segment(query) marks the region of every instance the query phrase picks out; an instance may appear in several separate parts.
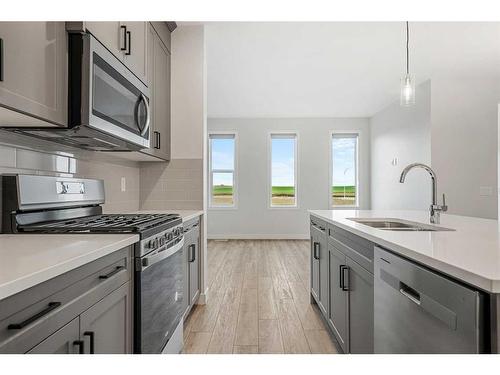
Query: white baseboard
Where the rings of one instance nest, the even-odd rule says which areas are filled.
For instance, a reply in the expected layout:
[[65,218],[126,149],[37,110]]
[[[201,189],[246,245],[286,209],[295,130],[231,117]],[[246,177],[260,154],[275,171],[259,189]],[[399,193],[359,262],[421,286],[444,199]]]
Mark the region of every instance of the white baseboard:
[[196,304],[201,305],[205,305],[207,303],[208,295],[208,288],[206,288],[206,290],[202,293],[200,293],[200,295]]
[[258,239],[267,240],[306,240],[310,238],[309,234],[208,234],[207,237],[210,240],[228,240],[232,239],[243,240],[260,240]]

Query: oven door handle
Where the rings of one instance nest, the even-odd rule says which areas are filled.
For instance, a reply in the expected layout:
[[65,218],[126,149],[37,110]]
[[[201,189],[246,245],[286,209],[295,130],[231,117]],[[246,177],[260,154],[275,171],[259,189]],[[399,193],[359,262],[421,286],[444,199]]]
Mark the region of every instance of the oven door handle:
[[177,243],[171,247],[154,253],[154,254],[144,257],[140,259],[140,268],[138,271],[142,272],[154,264],[167,258],[174,254],[183,248],[184,244],[184,237]]

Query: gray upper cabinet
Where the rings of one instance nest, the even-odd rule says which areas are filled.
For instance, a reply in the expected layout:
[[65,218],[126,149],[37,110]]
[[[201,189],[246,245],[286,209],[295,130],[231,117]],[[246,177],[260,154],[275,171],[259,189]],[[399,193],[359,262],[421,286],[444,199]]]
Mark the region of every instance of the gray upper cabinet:
[[349,330],[350,352],[357,354],[368,354],[374,352],[374,276],[354,261],[347,257],[347,266],[349,269],[349,280],[348,284],[349,290],[349,304],[350,308],[349,325]]
[[77,31],[88,31],[129,68],[143,83],[148,84],[147,54],[148,32],[148,22],[127,22],[129,21],[111,22],[106,21],[104,22],[68,22],[67,25],[68,30]]
[[149,23],[148,32],[148,69],[149,85],[152,97],[150,104],[151,108],[151,147],[142,152],[156,157],[162,160],[170,160],[170,149],[171,145],[170,138],[170,96],[171,74],[171,56],[169,51],[158,34],[153,26]]
[[0,63],[0,126],[63,126],[67,124],[67,89],[68,85],[67,50],[67,36],[64,22],[0,22],[0,47],[3,57]]
[[348,326],[349,312],[348,297],[346,279],[347,271],[345,270],[346,264],[346,256],[341,252],[329,245],[330,259],[330,264],[329,268],[330,274],[330,309],[328,318],[328,322],[331,327],[336,338],[345,353],[349,353],[349,337]]
[[147,57],[148,30],[149,26],[149,22],[121,22],[120,24],[121,28],[126,27],[126,49],[124,53],[124,63],[130,70],[136,74],[138,78],[146,84],[148,84]]
[[130,282],[128,282],[104,298],[80,315],[80,336],[85,342],[86,353],[97,354],[121,354],[130,353],[132,349],[131,297]]
[[83,343],[80,339],[79,332],[79,319],[75,318],[70,322],[51,335],[26,353],[29,354],[79,354],[84,348]]

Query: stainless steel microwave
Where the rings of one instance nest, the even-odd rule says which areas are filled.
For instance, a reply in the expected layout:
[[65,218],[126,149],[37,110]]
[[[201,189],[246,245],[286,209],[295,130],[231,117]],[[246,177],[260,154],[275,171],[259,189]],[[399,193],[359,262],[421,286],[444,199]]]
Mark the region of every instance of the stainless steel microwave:
[[80,148],[103,151],[134,151],[150,147],[150,111],[149,102],[150,98],[148,86],[137,77],[113,54],[89,33],[73,33],[68,35],[69,42],[68,67],[69,88],[68,93],[68,126],[64,128],[18,128],[13,131]]

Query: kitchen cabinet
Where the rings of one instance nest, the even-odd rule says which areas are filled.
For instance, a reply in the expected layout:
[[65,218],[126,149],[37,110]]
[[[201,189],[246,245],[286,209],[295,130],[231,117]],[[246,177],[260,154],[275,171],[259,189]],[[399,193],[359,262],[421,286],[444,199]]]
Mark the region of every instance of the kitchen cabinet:
[[79,326],[79,319],[75,318],[70,322],[44,340],[26,353],[29,354],[79,354],[82,349],[83,351],[83,343],[80,339]]
[[[374,305],[373,244],[369,241],[354,235],[334,225],[328,225],[315,217],[311,217],[311,295],[340,346],[345,353],[373,353],[374,339]],[[328,250],[321,253],[318,249],[322,247]],[[320,229],[325,228],[325,233]]]
[[84,340],[88,340],[85,347],[88,348],[87,353],[94,354],[121,354],[130,353],[132,349],[131,318],[131,287],[130,282],[128,282],[104,298],[80,315],[80,336]]
[[374,276],[354,261],[347,257],[346,261],[348,269],[349,309],[349,344],[351,353],[362,354],[366,354],[373,353],[374,349]]
[[148,84],[147,54],[148,30],[148,22],[134,22],[122,21],[116,22],[103,21],[101,22],[67,22],[67,30],[73,32],[81,32],[88,31],[102,44],[130,69],[143,83]]
[[311,236],[312,240],[311,257],[311,285],[313,285],[314,294],[319,307],[324,315],[328,315],[329,303],[329,257],[327,245],[326,228],[326,223],[317,220],[311,221]]
[[0,126],[65,126],[67,122],[68,65],[67,44],[67,36],[64,22],[0,22]]
[[200,294],[200,266],[201,268],[200,259],[200,235],[199,218],[196,218],[184,223],[184,241],[185,263],[185,292],[187,303],[185,317],[196,303]]
[[150,106],[151,110],[151,147],[142,151],[146,153],[162,160],[170,160],[170,149],[171,145],[170,138],[170,98],[171,76],[171,56],[169,51],[158,34],[153,26],[149,23],[148,32],[148,68],[149,86],[151,94]]
[[338,342],[345,353],[349,352],[349,334],[348,330],[349,310],[349,303],[348,298],[349,296],[347,292],[348,282],[345,277],[347,273],[346,266],[346,255],[329,245],[330,261],[329,267],[330,275],[330,311],[328,317],[328,321]]
[[131,261],[132,247],[122,249],[0,301],[0,353],[119,353],[132,353],[131,334],[132,330],[131,313],[132,309],[131,276]]

